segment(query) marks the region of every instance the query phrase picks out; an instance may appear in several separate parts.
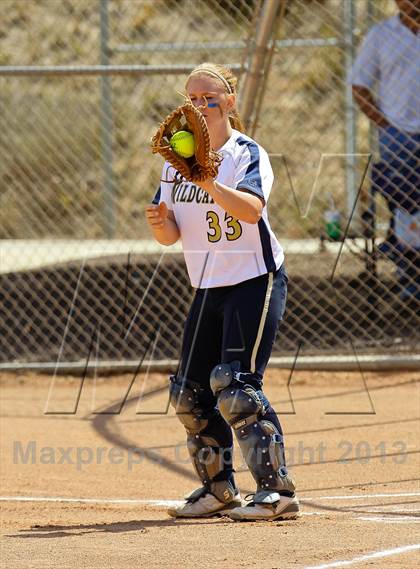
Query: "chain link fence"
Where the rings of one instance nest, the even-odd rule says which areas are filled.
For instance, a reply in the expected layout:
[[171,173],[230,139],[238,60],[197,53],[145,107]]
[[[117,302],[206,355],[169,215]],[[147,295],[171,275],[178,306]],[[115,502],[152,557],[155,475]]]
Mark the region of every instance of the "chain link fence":
[[[143,215],[144,206],[152,199],[161,173],[161,161],[150,154],[149,141],[159,121],[180,102],[187,70],[206,60],[228,64],[238,73],[242,93],[255,52],[256,33],[267,1],[195,0],[96,0],[30,1],[4,0],[0,3],[0,190],[1,194],[0,359],[3,364],[41,362],[83,362],[87,356],[102,361],[174,360],[178,357],[184,319],[192,296],[179,245],[164,249],[152,240]],[[279,3],[279,11],[265,50],[248,131],[270,152],[276,179],[269,205],[271,223],[285,249],[290,282],[288,310],[272,355],[415,352],[419,344],[419,287],[418,150],[408,150],[409,156],[385,163],[379,155],[373,128],[352,100],[349,73],[361,40],[372,25],[397,13],[394,1],[287,0]]]

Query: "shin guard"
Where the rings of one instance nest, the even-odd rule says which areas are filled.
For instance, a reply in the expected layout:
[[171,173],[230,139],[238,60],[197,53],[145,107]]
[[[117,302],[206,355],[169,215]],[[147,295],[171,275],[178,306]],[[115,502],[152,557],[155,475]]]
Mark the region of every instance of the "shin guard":
[[283,438],[276,427],[271,421],[264,419],[265,407],[258,391],[252,386],[245,383],[241,378],[246,376],[235,371],[230,364],[221,364],[212,371],[210,383],[213,391],[218,397],[218,405],[220,412],[224,418],[233,428],[243,455],[249,469],[257,484],[257,493],[273,491],[293,494],[295,490],[295,485],[286,468],[284,454]]
[[231,453],[231,449],[224,449],[216,439],[214,435],[208,434],[208,428],[217,411],[213,411],[213,415],[206,413],[199,407],[198,396],[200,389],[199,385],[187,380],[171,376],[170,393],[170,400],[176,411],[177,415],[187,432],[187,446],[193,464],[198,475],[204,486],[221,501],[228,503],[234,498],[236,489],[229,480],[218,480],[218,476],[223,472],[225,461],[225,452]]

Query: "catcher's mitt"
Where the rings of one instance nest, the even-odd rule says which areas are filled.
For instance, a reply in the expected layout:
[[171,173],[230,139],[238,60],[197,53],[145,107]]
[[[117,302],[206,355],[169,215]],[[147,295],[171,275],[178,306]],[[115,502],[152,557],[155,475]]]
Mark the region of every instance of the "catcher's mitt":
[[[161,154],[186,180],[196,182],[203,181],[210,178],[214,179],[217,175],[219,166],[221,162],[221,158],[216,152],[211,149],[209,133],[206,122],[200,111],[189,102],[186,103],[176,109],[170,114],[166,118],[160,125],[151,142],[152,152]],[[180,130],[185,130],[190,132],[194,135],[195,143],[195,154],[190,158],[184,158],[175,152],[170,145],[170,140],[173,135]]]

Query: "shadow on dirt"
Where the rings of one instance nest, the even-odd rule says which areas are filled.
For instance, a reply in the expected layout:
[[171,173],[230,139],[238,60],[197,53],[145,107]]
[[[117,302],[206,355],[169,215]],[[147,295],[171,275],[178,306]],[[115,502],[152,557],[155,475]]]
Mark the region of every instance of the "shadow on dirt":
[[[127,532],[146,533],[150,527],[173,527],[177,525],[187,525],[198,524],[203,525],[215,523],[215,518],[206,520],[207,519],[193,520],[195,519],[176,520],[172,519],[140,520],[133,520],[122,522],[118,522],[91,524],[57,525],[48,524],[44,526],[35,525],[16,534],[10,534],[5,537],[14,538],[57,538],[81,536],[92,533],[123,533]],[[227,518],[219,517],[217,520],[218,525],[222,524],[235,523]]]

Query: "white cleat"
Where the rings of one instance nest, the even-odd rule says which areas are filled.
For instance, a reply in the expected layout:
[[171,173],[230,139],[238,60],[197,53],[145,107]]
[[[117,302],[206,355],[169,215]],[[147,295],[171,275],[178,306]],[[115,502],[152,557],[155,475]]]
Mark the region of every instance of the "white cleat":
[[204,488],[200,488],[192,493],[181,506],[172,507],[167,510],[167,512],[171,517],[180,518],[206,518],[216,516],[228,515],[231,510],[242,505],[242,501],[239,493],[235,495],[232,501],[226,503],[222,502]]
[[300,517],[299,508],[299,502],[296,496],[290,497],[282,496],[276,492],[272,492],[257,502],[252,501],[246,505],[241,507],[237,507],[228,514],[231,519],[238,521],[273,520],[292,520]]

